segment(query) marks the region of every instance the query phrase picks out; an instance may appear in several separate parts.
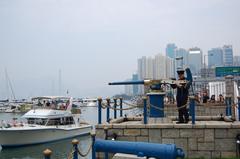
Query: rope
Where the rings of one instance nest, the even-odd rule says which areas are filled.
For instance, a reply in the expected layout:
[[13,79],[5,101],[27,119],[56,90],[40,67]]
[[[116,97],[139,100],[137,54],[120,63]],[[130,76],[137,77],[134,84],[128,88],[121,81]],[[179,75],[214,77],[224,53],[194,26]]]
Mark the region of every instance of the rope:
[[86,153],[82,153],[78,148],[78,154],[82,157],[86,157],[89,153],[93,145],[93,143],[92,141]]

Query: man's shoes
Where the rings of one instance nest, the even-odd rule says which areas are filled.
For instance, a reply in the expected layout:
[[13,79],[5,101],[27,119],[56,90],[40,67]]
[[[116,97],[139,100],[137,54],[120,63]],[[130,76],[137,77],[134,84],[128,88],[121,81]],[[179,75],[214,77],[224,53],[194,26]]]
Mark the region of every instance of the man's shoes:
[[176,124],[183,124],[185,122],[181,121],[177,121]]
[[183,123],[188,123],[190,121],[188,120],[187,120]]

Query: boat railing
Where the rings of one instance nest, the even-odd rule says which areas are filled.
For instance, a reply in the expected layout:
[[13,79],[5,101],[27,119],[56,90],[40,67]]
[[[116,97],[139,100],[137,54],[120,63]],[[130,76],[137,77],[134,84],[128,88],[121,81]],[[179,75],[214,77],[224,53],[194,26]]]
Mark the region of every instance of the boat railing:
[[19,121],[19,123],[17,120],[9,121],[2,120],[0,123],[0,128],[4,129],[3,128],[19,127],[23,127],[24,126],[24,122],[23,121]]

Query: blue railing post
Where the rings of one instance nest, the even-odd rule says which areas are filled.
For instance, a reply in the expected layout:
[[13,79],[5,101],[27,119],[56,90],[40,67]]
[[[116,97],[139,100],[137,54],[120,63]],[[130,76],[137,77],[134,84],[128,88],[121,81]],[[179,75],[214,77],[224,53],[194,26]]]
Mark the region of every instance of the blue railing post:
[[120,102],[120,117],[124,116],[123,115],[122,104],[123,98],[121,97],[119,98]]
[[77,139],[73,139],[72,141],[73,149],[74,147],[73,159],[78,159],[78,147],[79,141]]
[[106,114],[106,122],[109,122],[110,120],[110,98],[108,98],[106,99],[107,103]]
[[144,113],[143,111],[144,119],[144,124],[147,124],[147,97],[145,96],[141,99],[143,99]]
[[226,96],[226,116],[231,116],[232,115],[231,110],[231,96]]
[[98,99],[98,124],[101,124],[102,123],[102,119],[101,121],[102,117],[102,99],[100,96]]
[[193,96],[189,96],[190,102],[190,112],[192,120],[192,124],[195,124],[195,97]]
[[43,151],[44,157],[44,159],[50,159],[51,157],[52,151],[49,149],[47,149]]
[[93,132],[91,132],[92,142],[92,159],[96,159],[96,154],[95,141],[96,134]]
[[116,98],[112,99],[114,100],[114,119],[118,118],[117,117],[117,109],[116,111],[117,105],[117,99]]
[[238,98],[238,118],[240,122],[240,96],[236,97]]

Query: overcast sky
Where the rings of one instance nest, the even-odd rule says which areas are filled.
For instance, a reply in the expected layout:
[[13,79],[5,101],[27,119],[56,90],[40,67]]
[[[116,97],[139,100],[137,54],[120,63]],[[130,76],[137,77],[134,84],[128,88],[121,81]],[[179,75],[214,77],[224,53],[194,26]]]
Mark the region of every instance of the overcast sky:
[[0,99],[5,98],[10,95],[9,90],[6,83],[4,69],[7,69],[8,75],[12,83],[13,88],[17,98],[44,95],[58,95],[59,86],[59,70],[61,70],[62,88],[62,94],[64,94],[68,88],[70,95],[76,97],[109,96],[115,93],[123,92],[123,87],[113,86],[108,86],[107,83],[111,81],[124,80],[132,76],[130,75],[137,70],[137,59],[142,56],[153,56],[159,53],[165,54],[165,48],[168,43],[174,43],[179,47],[187,49],[196,46],[201,48],[205,54],[210,48],[223,46],[225,44],[233,44],[234,55],[240,55],[240,0],[234,0],[117,0],[0,0]]

